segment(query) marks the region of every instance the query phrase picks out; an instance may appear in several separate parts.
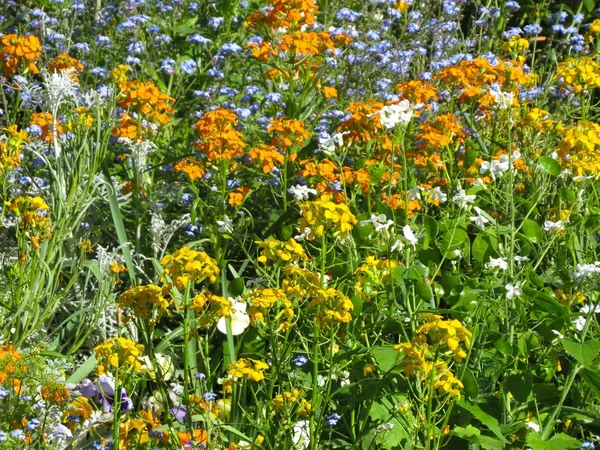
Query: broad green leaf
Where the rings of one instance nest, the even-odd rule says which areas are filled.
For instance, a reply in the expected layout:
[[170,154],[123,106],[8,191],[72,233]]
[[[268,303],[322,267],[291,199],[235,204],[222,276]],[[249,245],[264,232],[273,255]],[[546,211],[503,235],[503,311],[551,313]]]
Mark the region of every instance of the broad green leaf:
[[465,170],[471,167],[475,161],[479,153],[478,151],[470,150],[466,152],[465,157],[463,163],[463,167]]
[[443,255],[448,259],[455,259],[460,257],[454,253],[457,249],[461,251],[463,255],[468,255],[469,251],[469,237],[466,231],[460,227],[455,229],[449,229],[443,236],[440,249]]
[[505,336],[502,336],[494,342],[494,347],[503,354],[503,355],[508,356],[512,355],[513,351],[512,349],[512,345],[509,341]]
[[452,435],[465,439],[467,439],[480,436],[480,430],[472,425],[468,425],[468,426],[464,428],[459,426],[455,427],[452,431]]
[[231,296],[235,297],[240,296],[244,293],[245,289],[245,283],[243,278],[236,278],[229,282],[229,284],[228,291]]
[[584,368],[578,373],[581,377],[586,383],[591,390],[596,394],[596,396],[600,397],[600,373],[596,370],[592,370]]
[[533,377],[532,373],[523,373],[525,372],[511,375],[507,379],[506,384],[509,391],[517,401],[523,403],[527,402],[532,392],[533,382]]
[[547,156],[540,156],[539,159],[540,164],[543,170],[549,174],[555,176],[559,176],[562,171],[560,164],[552,158]]
[[582,343],[576,341],[565,337],[562,341],[563,346],[565,350],[587,369],[593,369],[593,362],[600,351],[600,341],[592,339]]
[[498,240],[496,237],[488,235],[482,232],[480,232],[477,236],[473,242],[472,247],[472,255],[475,260],[481,263],[488,260],[493,257],[497,257]]
[[543,232],[540,226],[534,221],[530,219],[525,219],[522,226],[523,232],[532,242],[538,244],[543,241]]
[[374,346],[370,349],[381,370],[386,372],[392,369],[396,366],[397,362],[398,355],[398,351],[394,350],[393,346]]
[[558,434],[554,436],[548,441],[544,441],[539,433],[535,432],[529,432],[527,436],[527,445],[533,450],[571,450],[580,449],[581,441],[563,433]]
[[426,301],[430,301],[433,297],[433,293],[430,286],[422,280],[418,280],[416,284],[416,292],[422,299]]
[[474,399],[478,397],[479,393],[479,386],[477,380],[473,374],[470,369],[466,368],[462,380],[464,387],[464,392],[466,396],[470,399]]
[[507,442],[503,435],[501,430],[497,419],[483,411],[478,405],[469,402],[464,398],[457,402],[460,407],[468,411],[478,420],[484,425],[497,437],[504,443]]

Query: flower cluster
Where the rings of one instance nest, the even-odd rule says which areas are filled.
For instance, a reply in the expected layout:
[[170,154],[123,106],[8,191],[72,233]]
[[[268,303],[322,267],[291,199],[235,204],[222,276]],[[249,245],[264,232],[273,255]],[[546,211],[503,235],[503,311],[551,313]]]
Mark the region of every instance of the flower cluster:
[[127,372],[140,372],[142,367],[141,357],[144,350],[144,346],[126,338],[118,337],[109,339],[94,348],[96,359],[98,361],[97,372],[99,376],[112,369],[118,371],[120,377],[124,377]]
[[197,283],[207,280],[211,283],[215,283],[219,273],[219,269],[215,260],[209,256],[204,252],[194,250],[187,247],[183,247],[172,254],[166,255],[160,262],[164,269],[163,280],[168,276],[178,290],[183,291],[188,286],[190,282]]
[[313,202],[306,202],[300,205],[302,216],[300,220],[300,230],[308,230],[306,237],[309,239],[317,238],[322,239],[326,233],[331,233],[335,236],[343,237],[347,237],[354,225],[358,222],[346,204],[337,204],[327,199],[327,197],[323,197]]

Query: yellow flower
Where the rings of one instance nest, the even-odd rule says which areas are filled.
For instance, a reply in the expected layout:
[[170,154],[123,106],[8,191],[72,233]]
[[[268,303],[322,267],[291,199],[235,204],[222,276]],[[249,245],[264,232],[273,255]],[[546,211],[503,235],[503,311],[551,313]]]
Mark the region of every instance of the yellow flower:
[[263,361],[251,359],[250,358],[246,359],[243,358],[229,365],[228,370],[228,376],[236,378],[245,378],[252,381],[259,382],[265,378],[264,371],[270,367],[265,363]]
[[101,374],[112,367],[119,370],[120,375],[126,372],[140,372],[142,367],[141,362],[141,356],[145,346],[137,344],[129,339],[120,337],[111,338],[94,348],[96,358],[99,364],[96,371]]
[[122,307],[129,307],[133,309],[136,316],[144,319],[151,318],[156,314],[160,316],[166,313],[169,306],[171,303],[162,296],[162,287],[151,284],[144,286],[139,286],[130,289],[121,294],[119,298],[119,305]]
[[327,196],[323,196],[321,199],[310,202],[306,202],[300,205],[302,216],[300,223],[300,228],[303,233],[308,229],[307,239],[322,238],[327,231],[331,232],[336,236],[347,237],[354,225],[358,222],[356,218],[350,211],[346,204],[337,204],[329,200]]
[[185,289],[189,282],[199,283],[205,280],[209,280],[211,284],[216,282],[216,278],[219,273],[219,269],[216,261],[204,252],[196,251],[187,247],[183,247],[170,255],[166,255],[160,262],[164,269],[161,279],[164,280],[167,274],[173,281],[177,289],[181,291]]
[[262,250],[261,254],[258,259],[258,262],[265,264],[269,260],[278,263],[283,263],[296,262],[300,260],[306,260],[307,256],[303,248],[295,239],[291,238],[285,243],[274,238],[270,238],[265,241],[257,241],[256,243]]

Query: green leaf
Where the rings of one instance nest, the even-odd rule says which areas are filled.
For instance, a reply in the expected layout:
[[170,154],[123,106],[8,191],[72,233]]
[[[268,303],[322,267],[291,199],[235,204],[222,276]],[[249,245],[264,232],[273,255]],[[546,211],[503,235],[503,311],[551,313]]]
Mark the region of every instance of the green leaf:
[[387,372],[394,368],[396,366],[398,357],[398,351],[394,350],[393,346],[373,346],[371,349],[373,356],[377,362],[379,367],[382,371]]
[[530,219],[525,219],[523,222],[522,227],[524,234],[534,243],[540,244],[543,240],[543,232],[540,226],[534,221]]
[[596,6],[596,1],[594,0],[583,0],[583,8],[585,11],[588,14],[592,12]]
[[527,402],[532,392],[533,384],[533,373],[521,373],[510,375],[507,379],[506,384],[509,391],[517,401],[523,403]]
[[587,384],[590,389],[596,394],[596,396],[600,397],[600,374],[596,371],[584,368],[578,373]]
[[562,171],[560,164],[552,158],[547,156],[540,156],[539,159],[540,164],[543,170],[549,174],[555,176],[559,176]]
[[461,250],[462,253],[468,257],[469,251],[469,237],[466,231],[462,228],[457,228],[453,229],[449,229],[443,236],[440,249],[443,255],[448,259],[457,259],[459,256],[455,254],[455,250]]
[[107,168],[105,166],[104,171],[104,175],[108,186],[107,193],[110,209],[118,239],[122,249],[128,273],[132,287],[136,286],[135,267],[131,255],[129,244],[123,219],[113,183]]
[[480,262],[487,261],[492,257],[497,257],[498,240],[496,237],[485,234],[480,232],[477,236],[473,242],[472,247],[472,255],[475,260]]
[[470,369],[466,368],[462,380],[464,387],[464,392],[466,396],[470,399],[474,399],[478,397],[479,393],[479,386],[477,381]]
[[497,437],[504,443],[507,442],[503,435],[498,422],[496,418],[488,414],[481,409],[478,405],[467,402],[464,398],[457,402],[460,407],[468,411],[478,420],[484,425]]
[[479,153],[478,151],[470,150],[466,152],[465,157],[463,163],[463,169],[466,170],[472,166],[477,157],[478,157]]
[[494,342],[494,347],[503,354],[503,355],[508,356],[512,355],[513,351],[512,349],[512,345],[509,341],[504,335]]
[[600,351],[600,341],[592,339],[582,343],[576,341],[565,337],[562,341],[563,346],[565,350],[587,369],[592,369],[594,360]]
[[228,291],[231,296],[235,297],[240,296],[244,293],[245,289],[245,283],[243,278],[236,278],[229,282],[229,284]]
[[97,361],[94,354],[92,354],[66,381],[67,384],[76,384],[80,383],[83,379],[87,377],[87,375],[93,371],[96,365]]
[[455,427],[452,431],[453,435],[461,438],[471,440],[468,438],[479,437],[480,435],[480,430],[472,425],[468,425],[468,426],[464,428],[459,426]]
[[527,445],[533,450],[571,450],[580,449],[581,441],[563,433],[558,434],[554,436],[548,441],[544,441],[539,433],[535,432],[529,432],[527,436]]
[[433,297],[433,293],[430,286],[422,280],[418,280],[416,284],[416,292],[422,299],[426,301],[430,301]]

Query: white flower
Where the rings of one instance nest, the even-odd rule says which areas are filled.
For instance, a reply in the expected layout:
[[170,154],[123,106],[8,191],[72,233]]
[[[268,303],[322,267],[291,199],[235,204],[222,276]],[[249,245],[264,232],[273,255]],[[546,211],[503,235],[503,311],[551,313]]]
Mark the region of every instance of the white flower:
[[420,192],[423,188],[419,187],[421,186],[417,186],[407,191],[407,196],[408,200],[420,200],[421,198]]
[[[246,328],[250,325],[250,319],[246,311],[247,304],[234,299],[230,301],[231,318],[230,316],[232,335],[236,336],[242,334]],[[217,323],[217,327],[222,333],[227,334],[226,317],[221,317]]]
[[409,122],[415,114],[413,113],[415,106],[411,106],[409,101],[405,99],[398,103],[384,106],[377,114],[379,114],[381,123],[385,128],[390,129],[394,128],[399,124],[405,124]]
[[392,246],[390,249],[391,252],[399,251],[399,252],[403,250],[404,246],[404,244],[402,241],[398,240],[396,240],[396,241]]
[[474,181],[473,186],[484,187],[482,188],[487,189],[485,182],[480,178],[477,178],[475,182]]
[[406,240],[412,245],[413,245],[413,248],[416,248],[416,244],[418,244],[418,238],[423,236],[421,234],[419,235],[415,235],[415,234],[409,225],[405,225],[403,228],[403,233]]
[[392,423],[381,423],[376,429],[376,433],[380,433],[388,431],[390,431],[394,428],[394,424]]
[[507,270],[508,268],[508,263],[506,258],[499,257],[501,258],[490,258],[490,261],[487,263],[485,263],[485,268],[499,268],[502,270]]
[[437,203],[437,202],[441,203],[445,203],[447,200],[447,194],[442,191],[440,187],[435,187],[437,188],[434,188],[430,195],[429,200],[430,202]]
[[514,261],[517,262],[524,262],[529,261],[529,258],[527,256],[523,256],[517,255],[515,256],[514,257]]
[[372,224],[377,232],[387,231],[394,222],[391,220],[386,220],[387,218],[384,214],[376,215],[372,214],[370,219],[361,221],[359,223],[360,226],[365,226],[369,224]]
[[586,317],[580,316],[579,316],[572,321],[572,322],[575,327],[577,331],[581,332],[584,328],[586,323]]
[[343,133],[336,133],[331,136],[327,133],[323,133],[319,139],[319,149],[325,153],[330,156],[334,154],[338,148],[342,147],[344,143],[343,136],[349,132],[345,132]]
[[349,380],[350,373],[347,371],[343,371],[341,375],[340,382],[340,384],[342,387],[350,385],[350,378]]
[[316,195],[317,191],[306,186],[300,185],[289,187],[288,192],[293,195],[296,201],[304,201],[309,199],[309,194]]
[[543,231],[554,231],[558,232],[564,228],[562,219],[556,222],[554,222],[547,220],[545,220],[543,229],[545,230]]
[[485,228],[485,224],[490,222],[490,220],[483,215],[482,214],[483,211],[478,207],[476,206],[473,208],[477,214],[477,216],[473,216],[469,218],[474,224],[480,228]]
[[522,291],[520,287],[520,283],[515,283],[514,285],[512,284],[507,284],[505,287],[506,291],[507,291],[506,295],[507,299],[511,300],[515,297],[519,297],[522,293]]
[[508,156],[504,154],[505,155],[501,155],[499,160],[494,160],[490,162],[486,161],[482,162],[480,166],[480,174],[484,175],[489,172],[491,176],[494,180],[499,177],[502,177],[503,173],[509,170],[509,160]]
[[559,331],[555,330],[551,330],[551,332],[555,334],[558,338],[559,339],[564,339],[564,335],[562,335]]
[[324,387],[327,383],[327,382],[326,378],[322,375],[319,374],[317,378],[317,385],[320,387]]
[[540,427],[539,425],[534,422],[530,421],[528,422],[526,422],[526,427],[530,429],[535,432],[539,432],[541,428]]
[[513,103],[513,99],[514,97],[513,93],[507,92],[503,92],[497,84],[495,84],[490,87],[489,92],[494,99],[495,102],[499,109],[506,109],[510,107]]
[[468,204],[472,203],[476,200],[476,195],[467,195],[464,189],[461,189],[458,194],[455,195],[452,199],[452,200],[458,204],[460,208],[466,208]]
[[309,448],[310,444],[310,421],[306,420],[295,422],[292,428],[293,432],[292,442],[296,448]]
[[233,221],[231,221],[227,215],[225,215],[222,221],[216,221],[217,225],[219,225],[218,231],[221,233],[227,234],[231,234],[233,231]]
[[586,264],[582,265],[577,263],[576,269],[573,274],[575,278],[590,277],[596,274],[600,274],[600,263],[598,261],[592,264]]

